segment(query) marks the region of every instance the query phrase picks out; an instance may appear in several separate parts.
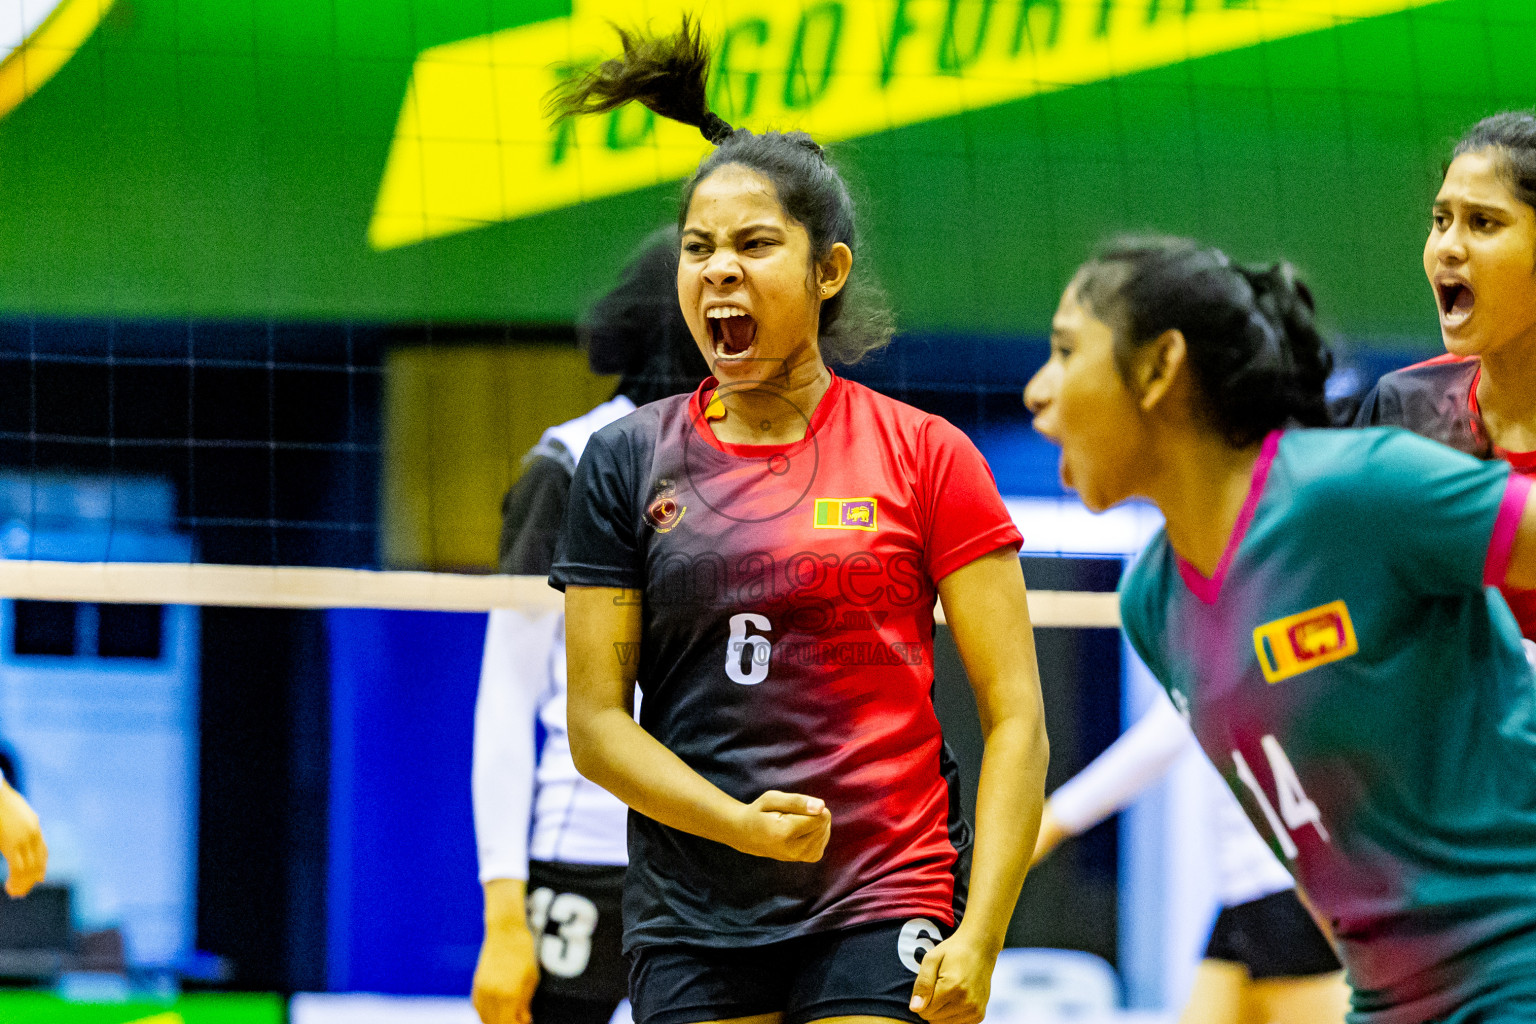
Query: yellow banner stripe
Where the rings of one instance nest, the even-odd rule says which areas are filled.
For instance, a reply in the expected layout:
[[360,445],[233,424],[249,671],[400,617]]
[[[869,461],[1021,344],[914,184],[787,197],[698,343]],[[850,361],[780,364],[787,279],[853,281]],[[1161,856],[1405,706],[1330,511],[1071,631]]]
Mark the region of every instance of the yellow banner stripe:
[[0,63],[0,119],[5,116],[40,89],[76,52],[93,33],[115,0],[63,0],[40,25]]
[[591,61],[614,54],[617,46],[611,23],[672,31],[685,10],[696,11],[717,54],[711,101],[726,120],[758,130],[802,128],[826,144],[986,107],[1428,4],[1442,0],[800,0],[725,0],[703,4],[666,0],[575,0],[574,15],[430,48],[415,63],[367,234],[373,247],[387,249],[503,221],[513,220],[685,177],[708,148],[696,130],[655,117],[637,105],[552,129],[540,107],[562,61]]

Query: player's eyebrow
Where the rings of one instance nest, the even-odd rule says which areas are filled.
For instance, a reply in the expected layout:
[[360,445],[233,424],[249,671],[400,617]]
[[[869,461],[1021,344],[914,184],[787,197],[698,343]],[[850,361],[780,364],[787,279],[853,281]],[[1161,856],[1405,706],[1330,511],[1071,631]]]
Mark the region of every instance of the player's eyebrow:
[[[733,230],[733,234],[738,237],[760,232],[778,235],[783,233],[783,226],[772,222],[754,222]],[[713,241],[713,235],[707,230],[697,227],[688,227],[683,230],[682,235],[684,239],[693,236],[706,241]]]
[[1462,198],[1455,200],[1444,200],[1438,199],[1432,203],[1432,213],[1446,213],[1451,212],[1453,206],[1459,206],[1477,212],[1494,215],[1501,218],[1509,218],[1515,215],[1512,207],[1497,200],[1491,200],[1471,198]]

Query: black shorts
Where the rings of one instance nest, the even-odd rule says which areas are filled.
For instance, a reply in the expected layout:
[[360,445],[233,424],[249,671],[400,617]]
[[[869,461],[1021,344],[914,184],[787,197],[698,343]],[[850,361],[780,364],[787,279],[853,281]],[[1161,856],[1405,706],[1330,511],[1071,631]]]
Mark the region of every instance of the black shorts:
[[[534,861],[529,864],[527,908],[540,962],[540,980],[534,1007],[551,997],[581,1000],[608,1005],[608,1016],[627,993],[628,962],[621,949],[622,923],[620,908],[625,868],[621,866],[589,865]],[[539,1020],[535,1014],[536,1024],[553,1024]]]
[[815,934],[768,945],[743,948],[723,948],[675,945],[642,946],[634,951],[630,987],[636,1024],[690,1024],[770,1013],[783,1013],[783,1024],[802,1024],[828,1017],[870,1015],[923,1024],[908,1007],[922,956],[953,930],[935,921],[922,917],[895,920]]
[[1332,973],[1342,969],[1335,952],[1293,890],[1288,890],[1223,909],[1216,920],[1205,955],[1206,959],[1235,963],[1245,968],[1253,980],[1314,976]]

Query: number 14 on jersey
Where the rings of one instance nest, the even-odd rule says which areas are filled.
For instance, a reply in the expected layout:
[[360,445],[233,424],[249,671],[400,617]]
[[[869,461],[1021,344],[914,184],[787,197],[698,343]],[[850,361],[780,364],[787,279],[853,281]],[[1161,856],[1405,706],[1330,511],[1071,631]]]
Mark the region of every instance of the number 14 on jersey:
[[1265,734],[1261,741],[1275,784],[1279,806],[1278,812],[1240,751],[1233,749],[1232,755],[1238,777],[1251,792],[1261,809],[1287,859],[1295,860],[1299,851],[1291,834],[1308,825],[1314,827],[1325,842],[1331,839],[1322,821],[1317,805],[1308,797],[1292,764],[1274,736]]

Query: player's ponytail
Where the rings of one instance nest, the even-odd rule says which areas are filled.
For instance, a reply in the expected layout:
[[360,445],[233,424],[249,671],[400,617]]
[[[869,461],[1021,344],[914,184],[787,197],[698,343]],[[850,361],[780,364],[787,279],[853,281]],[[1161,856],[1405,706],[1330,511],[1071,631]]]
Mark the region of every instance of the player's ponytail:
[[1480,121],[1459,140],[1453,152],[1453,159],[1468,153],[1492,151],[1506,184],[1520,201],[1536,210],[1536,115],[1525,111],[1507,111],[1486,118]]
[[[731,126],[707,107],[709,55],[696,23],[686,16],[678,33],[660,38],[618,31],[624,55],[588,69],[567,68],[565,80],[548,96],[548,110],[556,119],[610,110],[636,100],[663,117],[696,127],[715,147],[684,187],[679,217],[681,226],[697,185],[721,167],[734,164],[747,167],[771,181],[787,215],[807,230],[813,260],[824,260],[839,242],[856,254],[855,205],[846,183],[818,144],[805,132],[756,132]],[[818,342],[823,359],[835,363],[851,364],[891,340],[894,319],[864,260],[857,259],[843,290],[821,304]]]
[[1286,425],[1323,426],[1330,422],[1323,387],[1332,367],[1332,355],[1316,325],[1314,297],[1287,262],[1260,269],[1235,266],[1222,251],[1184,238],[1125,239],[1111,244],[1079,272],[1077,284],[1080,300],[1115,329],[1115,357],[1128,380],[1135,350],[1171,329],[1178,329],[1185,338],[1190,369],[1202,399],[1202,413],[1230,444],[1241,447],[1255,442],[1270,431]]
[[733,128],[709,109],[706,94],[710,57],[696,22],[685,13],[680,31],[672,36],[650,37],[617,29],[624,55],[590,67],[569,64],[562,69],[565,79],[550,92],[546,102],[548,113],[557,120],[580,115],[606,112],[636,100],[659,115],[698,128],[708,141],[718,145],[731,135]]

